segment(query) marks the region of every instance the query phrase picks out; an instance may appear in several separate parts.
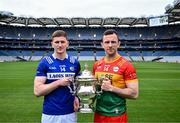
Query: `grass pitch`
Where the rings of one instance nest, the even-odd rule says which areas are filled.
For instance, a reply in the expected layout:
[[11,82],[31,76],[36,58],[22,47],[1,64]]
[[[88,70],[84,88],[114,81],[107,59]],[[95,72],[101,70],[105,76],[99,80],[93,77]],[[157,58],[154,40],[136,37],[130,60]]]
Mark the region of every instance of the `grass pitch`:
[[[166,63],[144,62],[135,62],[134,65],[137,70],[138,78],[139,78],[140,92],[139,98],[136,100],[127,100],[128,114],[128,118],[129,122],[180,122],[180,76],[180,64],[174,63]],[[3,63],[0,63],[0,123],[40,123],[43,97],[37,98],[33,95],[33,81],[37,66],[39,62],[7,62]],[[85,123],[93,121],[93,114],[84,114],[78,113],[78,123]],[[91,61],[86,61],[91,69],[93,62]],[[81,64],[83,68],[85,61],[82,61]]]

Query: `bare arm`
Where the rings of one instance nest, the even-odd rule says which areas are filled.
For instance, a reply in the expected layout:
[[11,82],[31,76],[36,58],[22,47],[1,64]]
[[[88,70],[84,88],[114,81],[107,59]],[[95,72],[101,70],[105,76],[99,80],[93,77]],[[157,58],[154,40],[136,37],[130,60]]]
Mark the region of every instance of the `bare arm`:
[[51,83],[47,84],[45,84],[46,80],[46,77],[38,76],[36,78],[35,76],[34,83],[34,95],[38,96],[37,97],[46,95],[48,94],[59,87],[60,86],[67,86],[70,82],[69,78],[65,78],[60,80],[57,80]]
[[126,84],[126,88],[122,89],[114,86],[112,85],[111,84],[110,80],[104,80],[102,85],[102,89],[106,91],[110,91],[116,93],[125,98],[133,99],[137,99],[139,94],[138,83],[139,82],[134,82],[128,83]]
[[80,103],[78,97],[75,96],[74,103],[74,111],[77,112],[79,108]]

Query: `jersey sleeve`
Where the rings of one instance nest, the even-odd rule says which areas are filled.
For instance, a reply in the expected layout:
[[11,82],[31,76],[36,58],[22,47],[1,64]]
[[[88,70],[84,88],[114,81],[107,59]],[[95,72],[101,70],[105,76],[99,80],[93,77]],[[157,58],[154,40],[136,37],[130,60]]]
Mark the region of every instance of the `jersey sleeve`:
[[38,66],[36,72],[36,76],[47,76],[47,72],[45,63],[42,61],[41,61]]
[[102,62],[103,62],[104,58],[101,59],[97,61],[93,64],[92,74],[95,76],[95,73],[98,66],[101,66]]
[[100,60],[98,61],[96,61],[93,66],[92,73],[95,78],[97,78],[96,74],[96,70],[100,62]]
[[136,71],[134,67],[131,63],[129,63],[126,69],[124,74],[124,78],[126,83],[133,82],[138,82]]
[[80,72],[81,68],[79,61],[77,61],[77,70],[75,74],[76,77]]
[[93,67],[92,74],[95,75],[96,64],[94,64]]

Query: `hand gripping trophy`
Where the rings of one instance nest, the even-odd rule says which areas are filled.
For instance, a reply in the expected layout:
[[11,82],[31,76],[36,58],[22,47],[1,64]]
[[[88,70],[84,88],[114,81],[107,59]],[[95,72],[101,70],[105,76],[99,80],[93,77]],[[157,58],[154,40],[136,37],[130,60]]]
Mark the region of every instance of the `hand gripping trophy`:
[[80,110],[78,110],[82,113],[89,113],[93,112],[93,104],[95,100],[95,96],[100,94],[102,92],[101,87],[100,81],[97,81],[97,79],[95,79],[91,72],[91,71],[88,70],[88,66],[89,65],[85,64],[85,68],[80,75],[76,77],[75,82],[76,89],[75,90],[75,94],[77,94],[80,98],[81,102],[80,103]]

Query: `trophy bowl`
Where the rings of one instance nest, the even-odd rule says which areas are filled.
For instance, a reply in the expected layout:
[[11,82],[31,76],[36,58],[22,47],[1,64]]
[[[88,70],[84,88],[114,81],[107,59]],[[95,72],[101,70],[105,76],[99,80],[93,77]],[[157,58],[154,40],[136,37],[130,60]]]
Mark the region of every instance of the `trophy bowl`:
[[91,107],[93,97],[95,97],[95,90],[93,85],[94,85],[95,82],[96,84],[97,79],[95,79],[91,72],[86,68],[88,67],[86,63],[85,66],[85,68],[80,75],[76,77],[75,82],[77,87],[76,89],[76,93],[80,99],[81,100],[80,105],[80,110],[78,110],[82,113],[89,113],[93,112],[92,105]]

